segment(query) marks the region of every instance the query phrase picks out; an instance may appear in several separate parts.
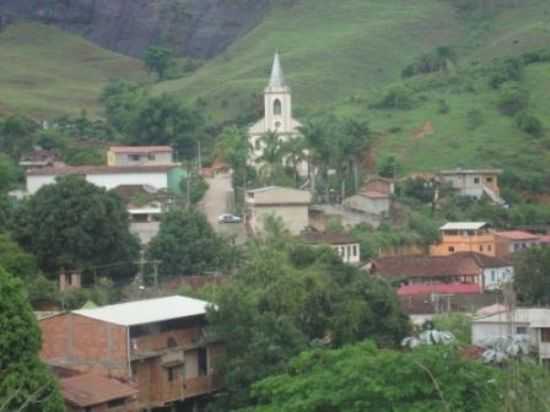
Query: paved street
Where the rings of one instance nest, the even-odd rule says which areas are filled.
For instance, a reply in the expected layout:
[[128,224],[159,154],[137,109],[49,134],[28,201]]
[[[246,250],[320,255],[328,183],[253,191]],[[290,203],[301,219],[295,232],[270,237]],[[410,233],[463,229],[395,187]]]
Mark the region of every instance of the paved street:
[[210,223],[217,232],[225,236],[235,236],[238,243],[243,243],[246,239],[246,232],[243,224],[238,224],[218,223],[218,217],[224,213],[230,213],[231,211],[227,210],[228,199],[232,191],[231,184],[231,174],[220,174],[213,178],[206,178],[209,188],[200,204]]

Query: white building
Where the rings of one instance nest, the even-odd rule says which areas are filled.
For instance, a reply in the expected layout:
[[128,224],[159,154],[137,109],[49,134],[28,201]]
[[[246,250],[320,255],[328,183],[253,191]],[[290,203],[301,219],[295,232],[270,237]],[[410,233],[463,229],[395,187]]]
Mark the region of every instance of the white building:
[[266,219],[270,216],[281,219],[287,229],[294,235],[299,235],[309,224],[309,218],[308,209],[311,203],[311,193],[307,191],[273,186],[248,191],[246,196],[247,216],[247,222],[251,230],[255,234],[259,234],[263,232]]
[[485,317],[477,319],[472,322],[472,344],[482,346],[489,340],[496,338],[503,338],[510,337],[514,335],[528,335],[531,348],[538,355],[539,361],[546,363],[550,363],[550,309],[534,308],[518,308],[511,311],[505,311]]
[[[264,91],[264,118],[260,120],[249,129],[249,142],[253,150],[250,161],[255,162],[263,153],[264,145],[261,141],[262,136],[269,132],[275,132],[282,141],[297,137],[300,133],[299,130],[301,123],[294,119],[292,115],[292,100],[291,91],[285,80],[278,53],[276,53],[274,59],[270,80],[268,85]],[[305,171],[305,166],[300,168],[301,173]]]
[[500,197],[500,189],[498,183],[498,177],[502,174],[502,170],[498,169],[463,169],[459,168],[454,170],[444,170],[439,173],[441,181],[445,182],[451,185],[460,195],[480,199],[485,196],[496,204],[501,205],[505,204],[504,200]]
[[173,165],[173,149],[169,146],[111,146],[107,152],[107,162],[108,166],[162,166]]
[[101,166],[55,167],[29,170],[26,174],[26,180],[27,192],[32,195],[45,185],[55,184],[57,178],[62,176],[75,175],[83,176],[89,182],[103,188],[110,190],[119,186],[128,185],[145,185],[153,187],[157,190],[162,189],[167,189],[169,181],[168,176],[170,171],[175,165],[170,166],[123,166],[117,167]]
[[302,234],[302,239],[307,243],[320,246],[326,245],[335,251],[344,263],[357,265],[361,262],[360,245],[355,239],[348,235],[339,233],[326,233],[307,231]]

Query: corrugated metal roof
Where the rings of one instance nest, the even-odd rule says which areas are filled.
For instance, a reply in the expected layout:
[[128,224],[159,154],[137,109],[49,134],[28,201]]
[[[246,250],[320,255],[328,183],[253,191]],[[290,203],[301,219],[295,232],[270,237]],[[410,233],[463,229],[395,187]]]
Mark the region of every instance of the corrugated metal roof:
[[160,145],[158,146],[111,146],[109,150],[115,153],[121,153],[142,154],[154,153],[165,152],[173,152],[172,146],[164,145]]
[[488,223],[484,222],[449,222],[440,228],[440,230],[478,230],[487,226],[488,226]]
[[202,300],[179,296],[168,297],[144,300],[112,305],[102,307],[94,309],[84,309],[73,311],[76,314],[98,320],[123,326],[132,326],[153,323],[173,319],[202,315],[206,314],[206,310],[210,303]]
[[397,291],[398,296],[405,296],[426,295],[434,293],[437,294],[481,294],[481,289],[479,285],[475,284],[462,284],[455,283],[451,284],[413,285],[402,286]]

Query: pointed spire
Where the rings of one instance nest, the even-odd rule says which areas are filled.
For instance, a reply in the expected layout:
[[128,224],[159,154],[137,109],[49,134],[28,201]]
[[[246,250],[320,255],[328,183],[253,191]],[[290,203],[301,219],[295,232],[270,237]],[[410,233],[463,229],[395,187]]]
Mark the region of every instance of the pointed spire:
[[278,50],[275,54],[272,69],[271,76],[269,84],[269,87],[286,87],[286,83],[280,62],[279,54]]

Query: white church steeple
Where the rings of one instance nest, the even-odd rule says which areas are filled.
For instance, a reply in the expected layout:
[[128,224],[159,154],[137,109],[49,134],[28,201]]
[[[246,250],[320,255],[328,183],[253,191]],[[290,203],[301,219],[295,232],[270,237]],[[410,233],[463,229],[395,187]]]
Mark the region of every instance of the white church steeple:
[[270,81],[264,92],[265,123],[265,129],[283,134],[288,134],[293,127],[292,114],[292,101],[290,89],[286,83],[280,61],[279,53],[275,52],[271,73]]

